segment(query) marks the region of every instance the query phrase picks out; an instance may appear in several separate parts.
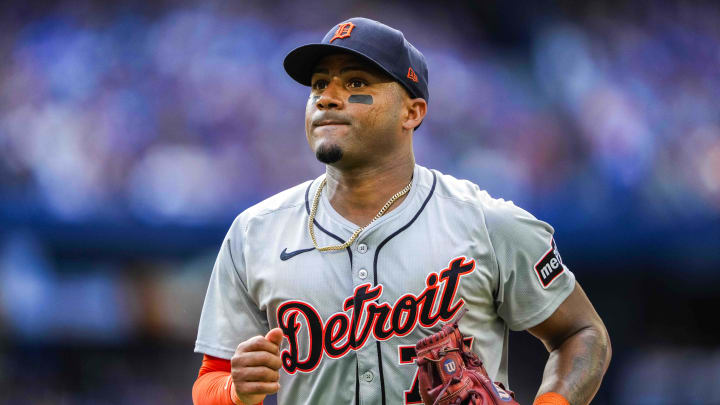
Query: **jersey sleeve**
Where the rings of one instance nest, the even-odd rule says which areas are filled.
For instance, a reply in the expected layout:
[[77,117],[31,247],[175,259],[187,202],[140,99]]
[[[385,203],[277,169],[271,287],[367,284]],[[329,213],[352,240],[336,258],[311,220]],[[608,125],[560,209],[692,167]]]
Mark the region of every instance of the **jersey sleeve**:
[[485,220],[497,265],[497,280],[495,297],[497,312],[505,321],[512,330],[524,330],[537,325],[547,319],[570,294],[574,288],[575,278],[571,271],[564,265],[553,237],[554,230],[550,225],[537,219],[533,215],[509,202],[502,200],[495,200],[485,209]]
[[241,215],[234,221],[223,242],[213,268],[200,319],[195,351],[219,358],[230,359],[234,353],[238,344],[251,337],[266,334],[269,329],[266,314],[260,310],[248,291],[247,284],[248,276],[243,253],[245,241]]

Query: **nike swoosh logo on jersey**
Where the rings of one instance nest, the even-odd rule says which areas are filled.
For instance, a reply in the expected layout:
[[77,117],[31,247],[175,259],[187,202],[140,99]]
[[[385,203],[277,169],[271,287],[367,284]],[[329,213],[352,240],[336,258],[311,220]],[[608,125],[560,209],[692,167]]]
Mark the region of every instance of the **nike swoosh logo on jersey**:
[[285,261],[299,254],[314,250],[314,248],[312,248],[302,249],[290,252],[287,252],[287,248],[286,248],[281,252],[280,257],[281,261]]

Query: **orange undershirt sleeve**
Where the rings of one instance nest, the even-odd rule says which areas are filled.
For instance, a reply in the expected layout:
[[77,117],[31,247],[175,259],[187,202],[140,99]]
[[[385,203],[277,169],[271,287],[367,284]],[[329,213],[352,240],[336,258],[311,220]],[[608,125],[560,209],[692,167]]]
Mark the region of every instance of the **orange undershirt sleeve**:
[[192,391],[193,405],[235,405],[231,398],[232,383],[230,377],[231,364],[229,360],[222,359],[207,355],[204,356],[198,375],[198,377],[193,386]]

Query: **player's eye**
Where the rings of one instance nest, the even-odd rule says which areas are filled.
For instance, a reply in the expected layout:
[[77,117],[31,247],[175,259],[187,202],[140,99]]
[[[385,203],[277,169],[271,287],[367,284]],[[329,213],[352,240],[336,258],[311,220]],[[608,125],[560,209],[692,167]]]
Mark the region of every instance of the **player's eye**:
[[327,81],[323,79],[319,79],[312,83],[312,89],[317,90],[322,90],[326,88],[328,83]]
[[364,81],[360,79],[351,79],[348,83],[348,87],[353,88],[361,88],[367,85],[368,84]]

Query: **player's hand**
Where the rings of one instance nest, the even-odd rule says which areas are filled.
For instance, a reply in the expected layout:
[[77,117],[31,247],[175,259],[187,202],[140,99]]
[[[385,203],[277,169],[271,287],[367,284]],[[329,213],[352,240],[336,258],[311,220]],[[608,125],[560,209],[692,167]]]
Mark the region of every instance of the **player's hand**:
[[231,375],[237,397],[244,405],[251,405],[259,403],[268,395],[276,393],[279,389],[279,370],[282,364],[279,349],[283,334],[281,328],[276,328],[269,331],[265,337],[257,336],[249,339],[239,344],[231,360]]

